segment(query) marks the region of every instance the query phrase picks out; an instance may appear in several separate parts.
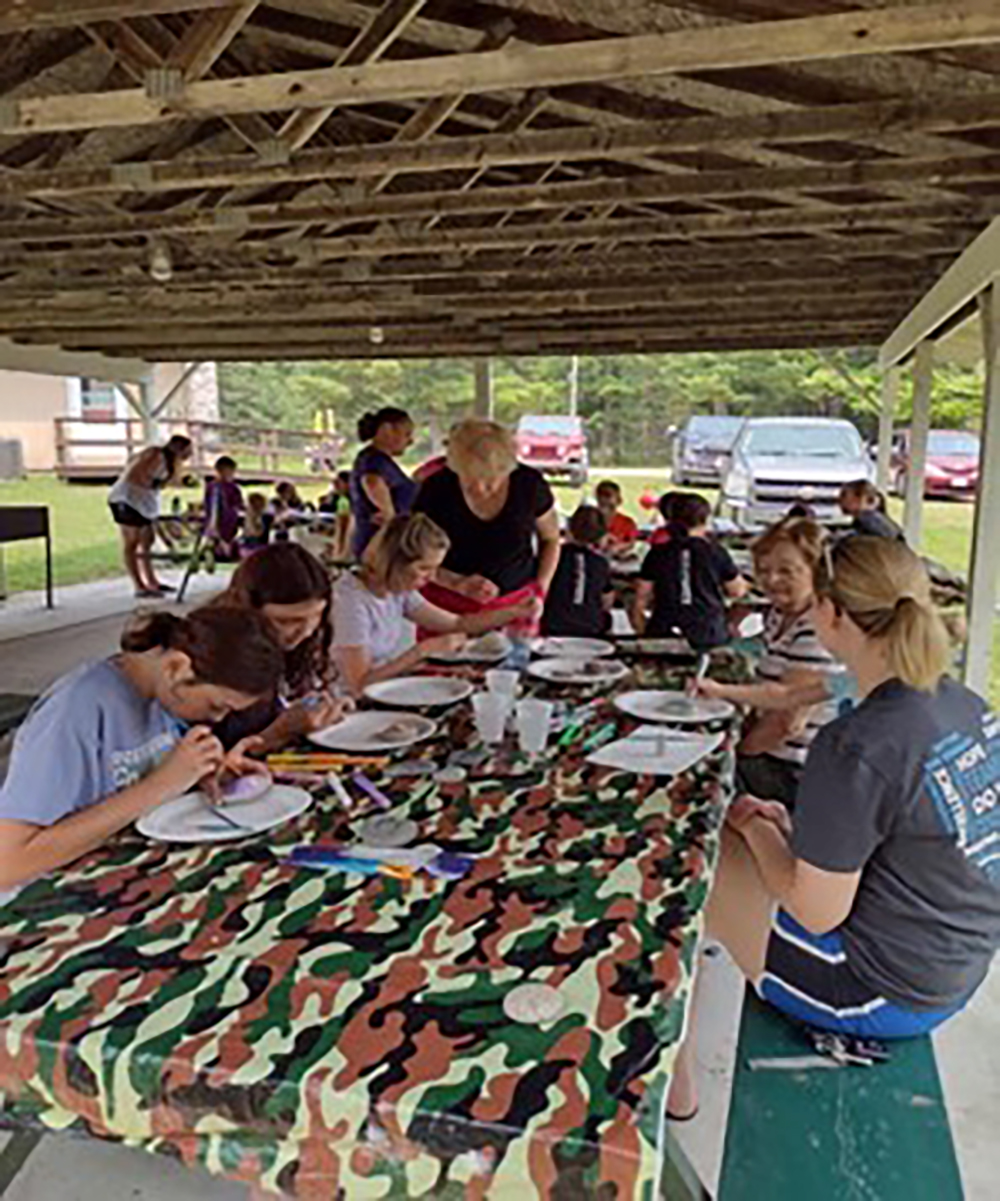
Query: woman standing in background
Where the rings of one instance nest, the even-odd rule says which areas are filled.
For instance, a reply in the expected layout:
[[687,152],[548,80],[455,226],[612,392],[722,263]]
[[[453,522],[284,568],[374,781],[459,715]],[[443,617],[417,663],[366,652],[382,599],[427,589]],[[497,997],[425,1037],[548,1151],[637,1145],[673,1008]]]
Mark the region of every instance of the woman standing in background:
[[183,465],[191,456],[193,448],[191,438],[174,434],[164,446],[148,447],[130,460],[108,494],[108,502],[113,518],[121,533],[124,565],[135,586],[135,596],[148,599],[159,599],[172,589],[157,580],[151,557],[156,522],[160,514],[159,494],[162,489],[174,481]]
[[358,423],[358,437],[366,444],[355,459],[351,475],[350,491],[351,507],[354,520],[353,553],[358,560],[376,532],[397,514],[408,514],[418,487],[396,461],[412,443],[414,430],[413,423],[406,411],[389,405],[373,413],[365,414]]

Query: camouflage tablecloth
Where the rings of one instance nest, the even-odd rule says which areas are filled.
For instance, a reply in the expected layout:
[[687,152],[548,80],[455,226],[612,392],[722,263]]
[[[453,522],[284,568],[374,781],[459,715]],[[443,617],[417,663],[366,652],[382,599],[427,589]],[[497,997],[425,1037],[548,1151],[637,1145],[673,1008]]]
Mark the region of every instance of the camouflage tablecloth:
[[[691,968],[731,766],[727,748],[670,782],[593,768],[573,748],[528,774],[501,775],[495,765],[461,783],[381,781],[427,840],[480,857],[461,882],[403,881],[294,870],[281,861],[290,846],[346,835],[345,818],[325,793],[305,815],[268,835],[235,844],[182,848],[151,844],[131,831],[53,880],[36,882],[0,913],[0,1081],[7,1118],[109,1137],[304,1201],[435,1196],[450,1198],[653,1198],[663,1091],[683,1025]],[[554,985],[564,1001],[563,1016],[545,1026],[519,1024],[504,1015],[503,998],[526,980]],[[425,753],[444,755],[464,731],[460,715],[447,736]]]

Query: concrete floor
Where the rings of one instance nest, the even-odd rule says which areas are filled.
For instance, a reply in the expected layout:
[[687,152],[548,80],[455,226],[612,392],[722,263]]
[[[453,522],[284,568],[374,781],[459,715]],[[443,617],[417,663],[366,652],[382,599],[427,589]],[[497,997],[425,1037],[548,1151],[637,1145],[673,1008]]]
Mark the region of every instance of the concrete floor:
[[[53,1134],[44,1138],[6,1190],[0,1189],[2,1201],[195,1201],[249,1201],[246,1188],[189,1171],[168,1160],[92,1141]],[[968,1201],[991,1201],[998,1196],[995,1124],[1000,1116],[1000,970],[995,969],[967,1011],[953,1019],[934,1040]],[[677,1129],[675,1135],[713,1195],[717,1192],[743,991],[743,980],[724,952],[711,946],[702,951],[701,1011],[698,1040],[703,1095],[699,1118]],[[45,630],[33,629],[10,635],[23,619],[0,604],[0,686],[5,691],[39,692],[76,663],[114,651],[128,604],[109,604],[114,612],[73,625],[74,614],[92,615],[93,605],[109,603],[90,594],[79,607],[66,603],[60,613],[63,622],[48,620]],[[218,583],[202,579],[198,591],[202,594],[218,587]],[[809,1201],[841,1201],[837,1198],[813,1198]]]

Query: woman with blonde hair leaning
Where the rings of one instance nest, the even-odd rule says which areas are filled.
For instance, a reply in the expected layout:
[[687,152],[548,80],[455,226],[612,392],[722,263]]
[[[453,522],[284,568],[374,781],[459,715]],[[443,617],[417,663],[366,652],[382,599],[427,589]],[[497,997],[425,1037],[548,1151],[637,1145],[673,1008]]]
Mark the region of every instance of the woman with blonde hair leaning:
[[469,419],[451,429],[448,440],[448,466],[423,482],[412,509],[426,514],[449,535],[449,551],[424,595],[438,607],[456,613],[473,613],[503,597],[516,602],[533,596],[544,600],[559,559],[559,525],[552,490],[538,470],[518,463],[512,434],[498,423]]
[[[436,574],[450,549],[448,536],[424,513],[393,517],[368,546],[358,575],[343,574],[333,589],[333,648],[342,686],[352,695],[359,695],[367,685],[411,671],[436,653],[458,650],[468,635],[482,633],[524,618],[535,611],[531,598],[511,606],[459,617],[427,601],[419,592]],[[419,643],[404,647],[413,622],[432,635]]]
[[[925,566],[902,542],[855,536],[839,544],[817,573],[814,619],[822,643],[856,675],[863,698],[856,709],[820,730],[809,754],[794,816],[779,805],[741,796],[730,808],[722,838],[721,856],[706,915],[707,935],[723,943],[765,1000],[800,1022],[836,1031],[885,1039],[924,1035],[963,1007],[984,979],[1000,939],[1000,725],[981,698],[946,675],[950,655],[947,635],[933,605]],[[683,1047],[673,1079],[669,1110],[676,1119],[692,1116],[697,1104],[688,1044]]]

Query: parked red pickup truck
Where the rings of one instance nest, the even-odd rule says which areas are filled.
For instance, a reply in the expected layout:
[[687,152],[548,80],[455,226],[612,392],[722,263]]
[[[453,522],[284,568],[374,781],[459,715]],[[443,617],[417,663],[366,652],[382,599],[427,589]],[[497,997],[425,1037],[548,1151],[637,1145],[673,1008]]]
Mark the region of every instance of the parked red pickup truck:
[[520,417],[516,435],[517,454],[520,461],[539,470],[548,476],[567,479],[572,486],[581,487],[587,482],[589,465],[586,431],[582,420],[578,417],[559,415],[532,415]]

